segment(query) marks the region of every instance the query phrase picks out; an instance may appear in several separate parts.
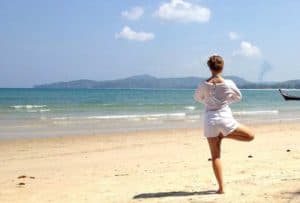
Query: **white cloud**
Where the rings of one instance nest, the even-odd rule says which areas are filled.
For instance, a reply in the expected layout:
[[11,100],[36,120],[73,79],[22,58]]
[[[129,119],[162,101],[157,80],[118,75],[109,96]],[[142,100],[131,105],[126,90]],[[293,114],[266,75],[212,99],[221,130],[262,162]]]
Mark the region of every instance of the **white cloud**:
[[242,41],[240,45],[240,49],[234,52],[233,55],[242,55],[248,57],[261,57],[262,55],[261,51],[258,47],[251,44],[251,43],[246,41]]
[[209,9],[201,6],[197,4],[193,4],[188,2],[184,0],[170,0],[170,2],[164,3],[162,3],[154,15],[158,17],[163,20],[170,21],[186,22],[185,23],[191,22],[204,23],[209,21],[211,13]]
[[155,35],[153,33],[141,32],[137,32],[131,29],[130,27],[126,26],[125,26],[120,33],[118,33],[114,36],[118,39],[125,39],[139,41],[147,41],[151,40],[155,38]]
[[137,20],[144,14],[144,10],[143,7],[142,7],[136,6],[138,7],[134,7],[129,10],[126,10],[121,13],[122,16],[130,20]]
[[234,32],[229,32],[228,37],[229,35],[230,40],[235,40],[240,39],[240,35],[238,33]]

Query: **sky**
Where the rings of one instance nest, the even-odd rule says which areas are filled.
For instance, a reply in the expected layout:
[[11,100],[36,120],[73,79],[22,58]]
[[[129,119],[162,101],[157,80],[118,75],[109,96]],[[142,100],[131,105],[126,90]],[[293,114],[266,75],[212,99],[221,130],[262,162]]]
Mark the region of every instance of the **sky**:
[[300,79],[300,20],[300,0],[274,0],[270,1],[252,0],[239,1],[235,0],[113,0],[106,1],[98,0],[50,0],[46,1],[32,0],[0,0],[0,87],[31,87],[36,84],[40,84],[81,79],[106,80],[128,77],[133,75],[148,74],[158,77],[182,77],[189,76],[208,77],[209,73],[206,64],[207,58],[213,54],[218,54],[224,57],[225,63],[224,74],[239,76],[252,81],[278,81],[294,79]]

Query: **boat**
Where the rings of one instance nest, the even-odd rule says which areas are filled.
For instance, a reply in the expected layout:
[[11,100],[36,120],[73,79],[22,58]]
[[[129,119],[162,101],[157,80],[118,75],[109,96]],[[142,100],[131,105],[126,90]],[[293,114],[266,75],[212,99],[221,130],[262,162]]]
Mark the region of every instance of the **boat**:
[[290,95],[286,92],[283,92],[280,88],[279,90],[280,94],[282,95],[285,100],[300,100],[300,97]]

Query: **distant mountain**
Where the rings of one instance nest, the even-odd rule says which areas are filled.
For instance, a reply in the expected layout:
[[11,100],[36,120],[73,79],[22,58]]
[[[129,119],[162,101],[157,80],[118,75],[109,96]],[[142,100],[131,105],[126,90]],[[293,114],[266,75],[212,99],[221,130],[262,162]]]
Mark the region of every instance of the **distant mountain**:
[[[128,88],[165,89],[193,89],[197,87],[199,83],[205,80],[205,78],[197,77],[190,77],[168,78],[157,78],[150,75],[138,75],[122,79],[104,81],[82,80],[78,80],[66,82],[59,82],[39,85],[35,85],[34,88],[71,88],[93,89],[110,88]],[[300,80],[293,80],[282,82],[265,82],[257,83],[251,82],[239,77],[235,76],[228,76],[224,78],[233,80],[237,85],[240,88],[262,89],[267,88],[300,88]]]

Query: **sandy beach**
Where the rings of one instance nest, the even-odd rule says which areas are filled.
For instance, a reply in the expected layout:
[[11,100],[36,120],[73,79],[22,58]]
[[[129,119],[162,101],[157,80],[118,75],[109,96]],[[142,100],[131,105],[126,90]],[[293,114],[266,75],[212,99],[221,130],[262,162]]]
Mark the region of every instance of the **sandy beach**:
[[134,202],[300,202],[300,123],[275,123],[277,124],[252,125],[256,133],[256,139],[250,143],[243,143],[227,139],[223,141],[222,156],[226,188],[226,194],[217,196],[214,192],[217,188],[211,167],[210,157],[207,142],[200,129],[167,130],[151,132],[121,133],[112,135],[84,136],[73,136],[19,140],[8,140],[0,142],[0,203],[21,202],[96,202],[106,203],[115,202],[119,203]]

